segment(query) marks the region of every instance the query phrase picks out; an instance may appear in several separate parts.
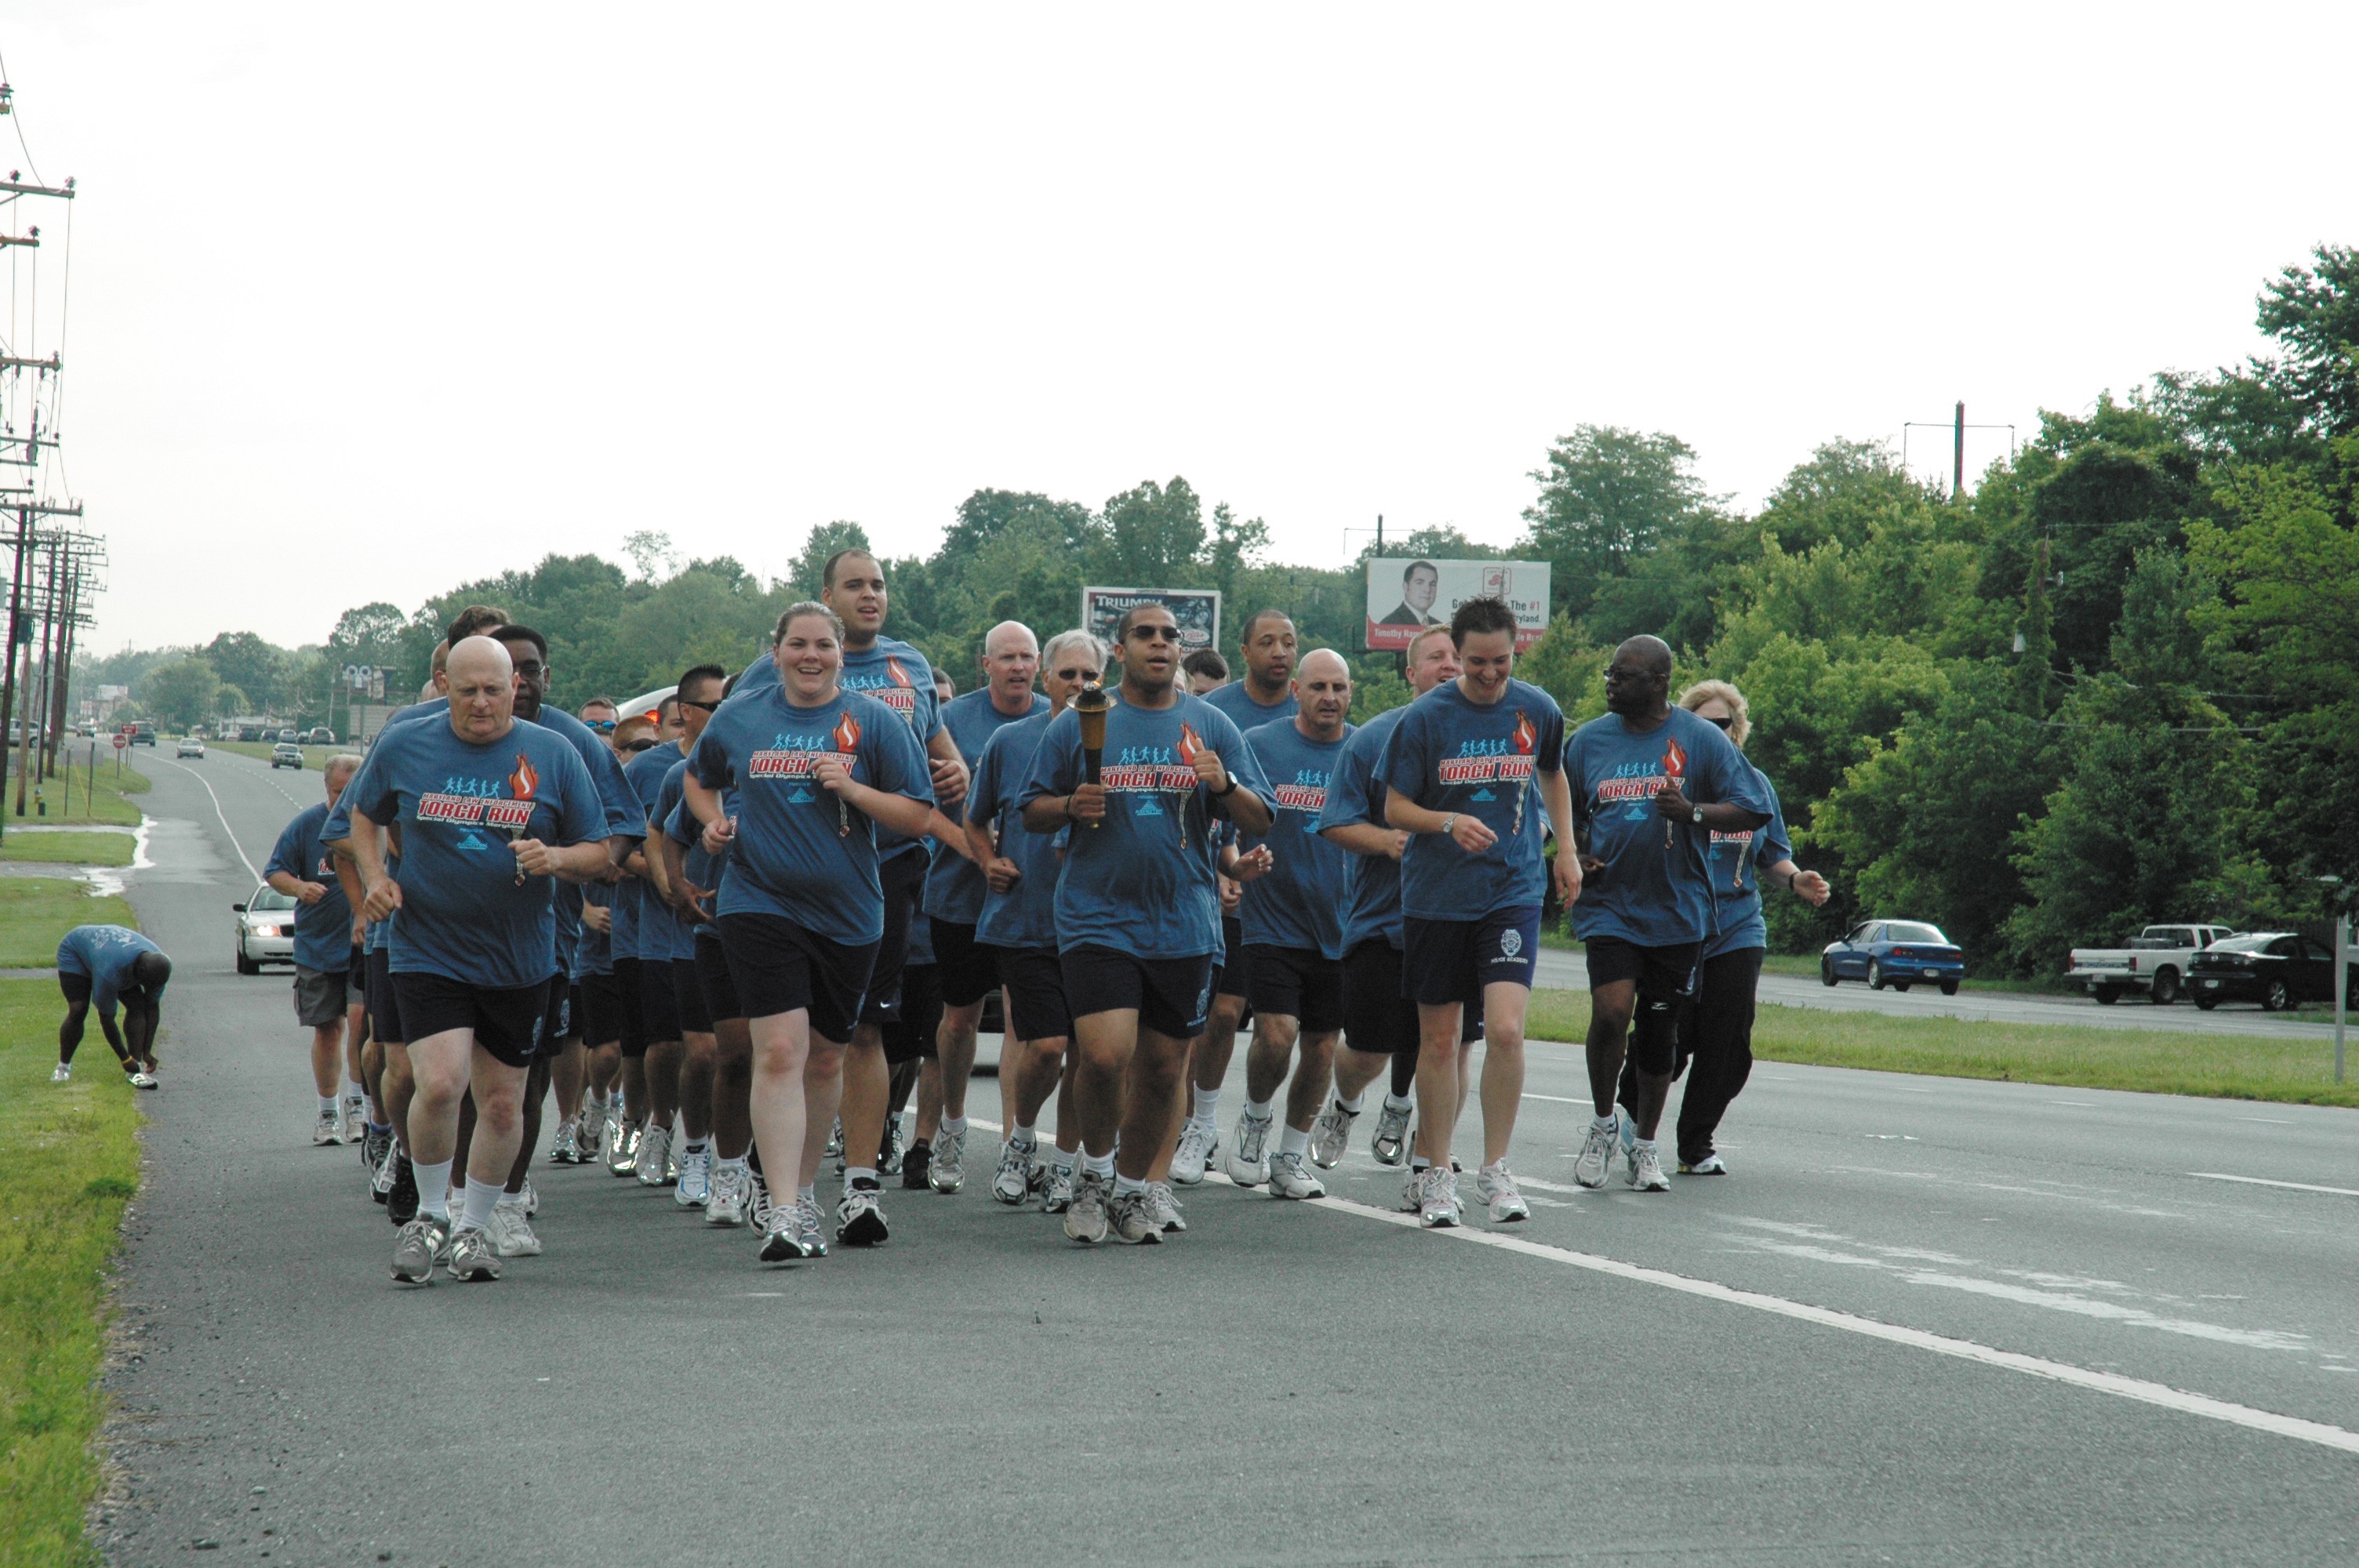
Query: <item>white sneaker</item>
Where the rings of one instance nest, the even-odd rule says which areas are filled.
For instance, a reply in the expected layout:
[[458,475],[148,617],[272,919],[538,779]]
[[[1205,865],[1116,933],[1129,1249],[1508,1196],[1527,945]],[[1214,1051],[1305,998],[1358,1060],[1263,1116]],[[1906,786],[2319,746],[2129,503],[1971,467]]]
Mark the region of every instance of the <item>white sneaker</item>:
[[684,1208],[702,1208],[709,1195],[711,1174],[711,1156],[709,1149],[683,1153],[680,1162],[680,1169],[674,1194],[676,1206]]
[[1424,1172],[1419,1181],[1419,1222],[1427,1228],[1452,1227],[1461,1224],[1462,1218],[1454,1173],[1437,1164]]
[[1603,1187],[1612,1168],[1616,1149],[1616,1129],[1597,1126],[1593,1119],[1587,1130],[1574,1167],[1575,1182],[1582,1186],[1593,1189]]
[[1064,1230],[1069,1239],[1084,1244],[1093,1244],[1104,1241],[1108,1232],[1108,1184],[1083,1172],[1075,1186],[1073,1197],[1064,1216]]
[[1247,1113],[1241,1113],[1235,1126],[1234,1145],[1223,1159],[1223,1167],[1234,1184],[1248,1188],[1260,1185],[1267,1180],[1269,1173],[1267,1143],[1276,1118],[1257,1119]]
[[757,1256],[761,1262],[773,1263],[801,1260],[809,1257],[797,1219],[796,1206],[790,1205],[775,1205],[770,1207],[761,1227],[762,1238]]
[[1615,1113],[1617,1136],[1621,1153],[1626,1166],[1634,1162],[1638,1136],[1636,1131],[1635,1119],[1627,1112],[1617,1109]]
[[1031,1173],[1038,1144],[1018,1144],[1011,1140],[1004,1143],[1000,1159],[991,1184],[991,1195],[996,1201],[1011,1206],[1024,1204],[1031,1192]]
[[1309,1162],[1303,1154],[1280,1152],[1269,1160],[1267,1184],[1273,1198],[1302,1200],[1325,1196],[1325,1187],[1311,1173]]
[[1372,1139],[1372,1154],[1381,1165],[1401,1165],[1408,1157],[1407,1148],[1412,1107],[1395,1108],[1388,1104],[1380,1105],[1378,1119]]
[[131,1087],[144,1090],[154,1090],[159,1087],[158,1079],[151,1074],[143,1069],[130,1074],[127,1080]]
[[1168,1182],[1151,1182],[1147,1185],[1151,1210],[1162,1231],[1168,1234],[1184,1233],[1189,1227]]
[[342,1142],[356,1145],[362,1142],[367,1130],[365,1102],[360,1099],[348,1098],[343,1101],[342,1115]]
[[495,1205],[487,1230],[495,1249],[500,1257],[538,1256],[543,1251],[542,1243],[531,1228],[526,1206],[518,1197],[506,1197]]
[[1143,1187],[1137,1190],[1114,1195],[1107,1207],[1107,1224],[1109,1231],[1115,1239],[1130,1245],[1160,1244],[1163,1228],[1150,1192]]
[[1669,1184],[1661,1167],[1657,1145],[1650,1141],[1639,1141],[1633,1151],[1627,1180],[1632,1188],[1641,1191],[1668,1191]]
[[864,1247],[878,1245],[888,1239],[889,1230],[881,1205],[881,1190],[873,1187],[854,1186],[846,1189],[836,1211],[836,1240],[843,1245]]
[[824,1258],[827,1254],[828,1249],[821,1216],[816,1198],[798,1195],[791,1206],[796,1234],[806,1258]]
[[744,1223],[748,1173],[742,1166],[723,1166],[712,1171],[704,1207],[705,1224],[718,1227],[733,1227]]
[[1176,1184],[1195,1185],[1202,1182],[1212,1156],[1219,1146],[1216,1124],[1190,1118],[1183,1123],[1171,1167],[1171,1179]]
[[330,1110],[321,1110],[318,1115],[312,1130],[310,1141],[314,1147],[337,1144],[342,1141],[340,1119],[336,1112]]
[[1311,1163],[1322,1169],[1333,1169],[1347,1149],[1350,1131],[1359,1114],[1344,1108],[1332,1096],[1316,1119],[1310,1131],[1309,1152]]
[[945,1195],[955,1195],[963,1185],[963,1152],[966,1136],[966,1129],[951,1129],[946,1123],[940,1130],[932,1150],[928,1173],[929,1183],[935,1193]]
[[1528,1206],[1521,1196],[1505,1158],[1492,1165],[1482,1168],[1477,1173],[1477,1196],[1485,1204],[1489,1223],[1498,1225],[1527,1220],[1530,1215]]
[[1398,1213],[1418,1214],[1421,1206],[1421,1184],[1425,1171],[1411,1166],[1404,1170],[1404,1180],[1397,1207]]
[[63,1083],[71,1081],[71,1070],[70,1065],[60,1062],[53,1067],[50,1081],[54,1083]]
[[636,1174],[640,1184],[652,1187],[662,1184],[669,1179],[667,1173],[671,1130],[668,1126],[650,1124],[642,1134],[636,1167]]
[[1723,1175],[1728,1173],[1728,1169],[1721,1154],[1715,1151],[1700,1161],[1690,1163],[1683,1161],[1679,1163],[1680,1173],[1697,1175]]
[[1050,1215],[1068,1213],[1075,1196],[1075,1167],[1050,1162],[1046,1166],[1047,1173],[1041,1191],[1042,1212]]

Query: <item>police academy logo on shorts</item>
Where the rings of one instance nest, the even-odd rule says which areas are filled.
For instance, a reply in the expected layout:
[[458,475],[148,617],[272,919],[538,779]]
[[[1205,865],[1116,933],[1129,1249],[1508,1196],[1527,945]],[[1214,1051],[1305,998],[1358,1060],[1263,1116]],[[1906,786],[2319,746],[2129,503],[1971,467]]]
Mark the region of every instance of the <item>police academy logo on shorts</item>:
[[1513,961],[1519,957],[1523,945],[1520,930],[1511,927],[1501,933],[1499,943],[1500,956],[1496,962]]

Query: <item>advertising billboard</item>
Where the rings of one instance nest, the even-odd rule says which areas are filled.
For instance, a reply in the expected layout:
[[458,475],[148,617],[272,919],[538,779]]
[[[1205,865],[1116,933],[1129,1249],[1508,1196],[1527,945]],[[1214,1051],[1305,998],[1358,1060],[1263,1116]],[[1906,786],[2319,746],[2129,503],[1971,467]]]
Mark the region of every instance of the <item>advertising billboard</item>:
[[1116,625],[1124,612],[1141,603],[1159,604],[1170,611],[1180,630],[1182,654],[1219,646],[1221,594],[1215,589],[1083,587],[1081,624],[1112,647]]
[[1551,569],[1545,562],[1377,557],[1368,561],[1365,645],[1372,650],[1405,650],[1423,627],[1447,624],[1458,605],[1475,598],[1495,598],[1507,602],[1517,619],[1516,649],[1523,652],[1547,630]]

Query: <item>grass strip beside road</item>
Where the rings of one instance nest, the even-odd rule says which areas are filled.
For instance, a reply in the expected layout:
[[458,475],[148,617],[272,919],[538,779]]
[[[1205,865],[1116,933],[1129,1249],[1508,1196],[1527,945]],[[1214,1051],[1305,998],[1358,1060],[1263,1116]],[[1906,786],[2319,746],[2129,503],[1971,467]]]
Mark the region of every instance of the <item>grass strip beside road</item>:
[[[58,943],[71,927],[85,924],[118,925],[136,928],[137,924],[128,903],[120,896],[95,894],[86,882],[71,877],[13,876],[0,879],[0,968],[44,968],[55,967]],[[5,1157],[6,1145],[0,1141],[0,1157]]]
[[[228,752],[267,762],[272,759],[274,743],[234,741],[207,741],[208,752]],[[359,747],[302,745],[305,770],[320,772],[329,758],[345,751],[358,752]]]
[[[2015,1024],[1762,1005],[1757,1011],[1753,1047],[1757,1059],[1808,1065],[2083,1087],[2359,1108],[2359,1083],[2333,1083],[2332,1040],[2136,1031],[2067,1025]],[[1580,1044],[1589,1022],[1589,994],[1582,990],[1535,989],[1526,1031],[1531,1039]]]
[[60,776],[36,781],[48,810],[40,814],[28,789],[26,815],[18,817],[15,809],[15,752],[9,755],[5,800],[0,802],[7,826],[97,824],[136,827],[143,814],[134,797],[148,792],[151,780],[127,764],[118,770],[113,748],[102,741],[93,781],[88,763],[87,740],[78,743],[85,749],[71,755],[73,775],[70,789],[61,766]]
[[0,860],[22,862],[121,867],[130,865],[136,845],[132,835],[105,832],[67,832],[33,834],[16,832],[0,838]]

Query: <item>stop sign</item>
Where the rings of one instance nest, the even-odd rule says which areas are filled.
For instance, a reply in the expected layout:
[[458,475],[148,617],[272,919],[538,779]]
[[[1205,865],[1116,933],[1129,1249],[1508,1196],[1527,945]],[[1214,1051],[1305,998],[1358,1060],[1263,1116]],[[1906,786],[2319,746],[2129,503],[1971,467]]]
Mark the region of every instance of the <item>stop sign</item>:
[[113,744],[115,749],[120,750],[125,749],[129,744],[129,738],[125,733],[118,732],[113,736]]

